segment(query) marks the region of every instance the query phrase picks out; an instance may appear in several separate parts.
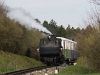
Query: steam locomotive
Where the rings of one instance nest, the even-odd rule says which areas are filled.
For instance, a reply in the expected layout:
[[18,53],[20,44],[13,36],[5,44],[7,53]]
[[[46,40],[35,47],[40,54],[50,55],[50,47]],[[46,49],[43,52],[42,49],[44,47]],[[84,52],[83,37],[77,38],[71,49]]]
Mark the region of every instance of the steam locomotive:
[[76,61],[78,57],[78,53],[76,49],[77,42],[71,40],[61,37],[57,37],[53,35],[46,37],[40,40],[39,51],[40,56],[40,60],[44,63],[48,65],[59,65],[63,63],[72,64]]

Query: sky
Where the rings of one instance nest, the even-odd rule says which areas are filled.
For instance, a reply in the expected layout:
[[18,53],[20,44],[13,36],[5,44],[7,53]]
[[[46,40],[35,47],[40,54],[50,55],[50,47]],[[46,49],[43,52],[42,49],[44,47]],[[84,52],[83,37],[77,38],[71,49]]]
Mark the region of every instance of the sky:
[[50,21],[52,19],[56,21],[58,25],[64,25],[62,26],[67,27],[69,23],[71,26],[78,27],[84,27],[84,21],[87,17],[89,11],[91,7],[91,6],[88,0],[5,0],[5,3],[8,7],[18,9],[23,9],[28,12],[34,17],[32,18],[38,18],[42,23],[45,20]]

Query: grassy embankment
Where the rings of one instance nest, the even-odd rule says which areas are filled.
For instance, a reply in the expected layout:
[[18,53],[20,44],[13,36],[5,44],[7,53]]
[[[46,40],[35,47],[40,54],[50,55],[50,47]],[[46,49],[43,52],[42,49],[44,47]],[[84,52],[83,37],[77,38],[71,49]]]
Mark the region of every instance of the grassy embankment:
[[0,74],[7,72],[9,72],[22,69],[30,68],[43,65],[41,62],[34,60],[36,59],[29,58],[25,56],[22,56],[10,53],[6,52],[0,51]]
[[96,73],[95,71],[85,68],[86,67],[75,65],[77,66],[70,66],[65,69],[58,74],[59,75],[100,75],[100,73]]
[[73,66],[73,65],[67,67],[63,70],[61,72],[60,71],[58,75],[100,75],[100,72],[97,72],[92,69],[89,69],[86,63],[87,63],[86,59],[84,58],[79,58],[77,62],[77,65]]

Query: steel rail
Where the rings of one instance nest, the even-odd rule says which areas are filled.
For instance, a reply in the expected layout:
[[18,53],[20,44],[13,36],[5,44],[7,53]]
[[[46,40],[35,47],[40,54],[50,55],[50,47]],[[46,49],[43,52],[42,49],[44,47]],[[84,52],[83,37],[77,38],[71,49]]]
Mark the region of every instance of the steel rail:
[[39,66],[41,67],[36,67],[28,69],[20,70],[16,71],[3,74],[1,75],[22,75],[28,73],[29,73],[40,70],[53,67],[54,66]]

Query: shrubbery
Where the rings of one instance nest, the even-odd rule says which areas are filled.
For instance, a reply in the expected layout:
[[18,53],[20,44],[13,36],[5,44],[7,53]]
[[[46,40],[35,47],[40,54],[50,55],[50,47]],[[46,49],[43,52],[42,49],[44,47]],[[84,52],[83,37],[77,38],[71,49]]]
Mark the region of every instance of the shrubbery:
[[81,61],[87,60],[86,61],[84,64],[86,64],[88,68],[95,69],[95,70],[99,70],[100,72],[100,65],[99,67],[100,61],[100,24],[96,25],[98,24],[96,22],[94,26],[89,25],[88,27],[87,25],[87,28],[79,34],[78,34],[77,38],[78,44],[78,49],[80,53],[80,57],[84,58],[86,58]]
[[[30,47],[30,51],[34,53],[36,52],[36,47],[38,46],[39,40],[40,39],[42,35],[41,36],[41,32],[37,31],[39,30],[33,29],[29,29],[24,27],[24,25],[22,25],[17,22],[14,22],[16,21],[10,19],[6,16],[7,12],[6,8],[3,6],[2,2],[0,2],[0,50],[7,51],[23,55],[27,55],[27,51]],[[31,57],[35,56],[33,55],[35,54],[31,54],[32,55]]]

